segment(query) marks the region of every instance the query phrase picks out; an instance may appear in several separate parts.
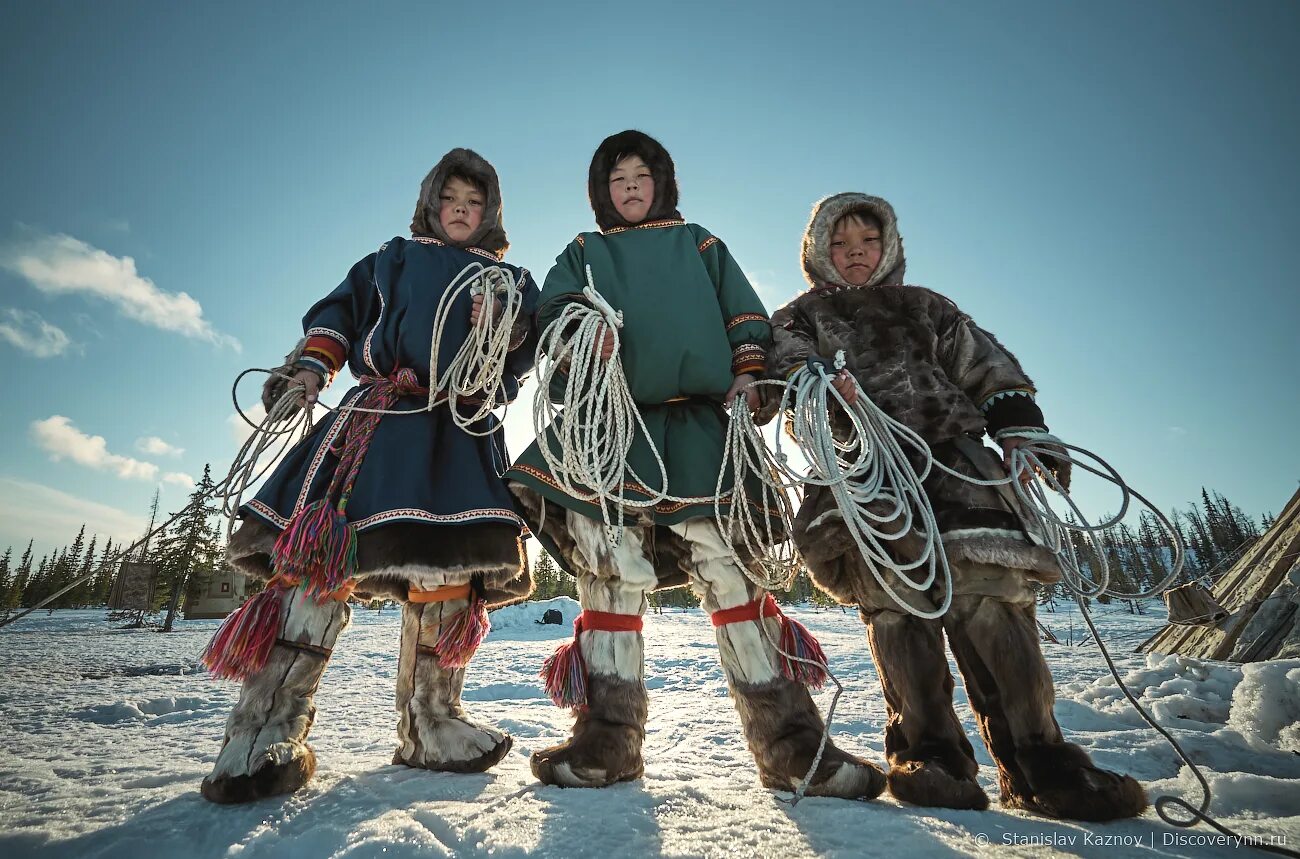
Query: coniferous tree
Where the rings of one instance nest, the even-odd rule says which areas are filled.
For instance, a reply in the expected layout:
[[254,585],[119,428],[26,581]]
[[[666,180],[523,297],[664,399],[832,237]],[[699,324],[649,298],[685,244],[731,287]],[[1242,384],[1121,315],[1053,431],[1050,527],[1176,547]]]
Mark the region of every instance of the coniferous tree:
[[92,539],[86,549],[80,568],[74,571],[74,578],[83,581],[67,595],[66,605],[77,608],[84,607],[90,603],[93,592],[92,574],[95,568],[95,553],[97,541],[97,535],[92,535]]
[[205,465],[203,476],[189,497],[189,501],[172,527],[167,530],[159,541],[157,550],[160,566],[160,590],[168,601],[166,616],[162,632],[172,631],[176,611],[187,583],[200,563],[210,561],[217,553],[218,532],[211,521],[218,511],[209,496],[213,487],[209,466]]
[[2,608],[13,608],[21,605],[25,591],[29,584],[32,568],[32,555],[33,541],[29,541],[29,544],[21,558],[15,574],[14,579]]
[[11,569],[12,547],[9,547],[0,559],[0,612],[4,612],[8,606],[8,596],[15,577]]
[[147,562],[154,559],[150,556],[150,550],[153,539],[151,532],[155,529],[160,499],[160,489],[156,489],[150,506],[150,520],[145,533],[145,539],[137,552],[135,560],[139,562]]
[[105,545],[97,565],[95,578],[93,579],[90,599],[90,603],[94,605],[102,605],[106,604],[111,593],[114,565],[110,563],[113,559],[114,547],[113,542],[110,537]]

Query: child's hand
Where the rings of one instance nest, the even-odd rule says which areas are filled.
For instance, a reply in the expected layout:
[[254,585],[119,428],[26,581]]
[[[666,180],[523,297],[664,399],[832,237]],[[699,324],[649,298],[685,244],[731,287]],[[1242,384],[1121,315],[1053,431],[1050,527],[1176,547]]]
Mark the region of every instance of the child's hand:
[[856,402],[857,396],[857,388],[852,377],[847,370],[841,369],[831,380],[831,385],[845,401],[849,406],[853,406]]
[[730,406],[735,398],[743,391],[746,399],[746,404],[751,414],[758,410],[760,403],[760,398],[756,387],[744,387],[756,381],[757,377],[751,374],[746,373],[735,376],[732,384],[726,394],[724,400],[725,404]]
[[605,327],[603,340],[597,344],[597,351],[602,362],[608,362],[613,355],[615,346],[615,340],[613,332],[609,327]]
[[[1008,437],[998,441],[1004,453],[1003,461],[1008,473],[1012,473],[1012,451],[1028,443],[1029,439],[1017,437]],[[1035,470],[1026,465],[1018,476],[1021,483],[1027,486],[1032,482],[1035,476]]]
[[[484,294],[473,295],[470,320],[472,326],[477,326],[483,317]],[[493,296],[493,321],[499,320],[504,309],[501,300]]]
[[307,369],[300,369],[295,373],[291,387],[302,386],[305,390],[305,401],[307,405],[314,405],[317,401],[321,383],[321,377],[317,372]]

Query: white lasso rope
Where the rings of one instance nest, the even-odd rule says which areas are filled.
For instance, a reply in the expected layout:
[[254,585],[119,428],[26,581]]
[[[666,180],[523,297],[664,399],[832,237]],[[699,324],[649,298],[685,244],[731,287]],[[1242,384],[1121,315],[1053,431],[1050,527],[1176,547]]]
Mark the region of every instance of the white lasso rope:
[[[582,294],[590,304],[566,303],[558,318],[542,332],[536,355],[539,377],[533,412],[534,429],[540,451],[560,489],[573,498],[600,506],[606,537],[616,547],[621,539],[624,509],[653,507],[665,500],[681,500],[667,494],[667,470],[627,385],[620,357],[622,317],[595,289],[590,266],[586,268],[588,283]],[[627,457],[638,432],[646,439],[658,466],[660,492],[628,466]],[[564,376],[563,412],[551,401],[549,394],[557,373]],[[645,487],[649,496],[645,501],[627,498],[625,475]],[[613,334],[613,353],[607,360],[600,356],[606,333]]]
[[[921,485],[933,467],[969,483],[984,486],[1010,485],[1025,508],[1035,517],[1062,566],[1066,586],[1072,593],[1118,687],[1145,722],[1163,736],[1199,781],[1202,795],[1198,808],[1173,795],[1158,796],[1153,806],[1165,823],[1186,828],[1202,821],[1228,836],[1240,837],[1207,814],[1213,796],[1208,781],[1174,738],[1154,720],[1124,683],[1087,609],[1087,598],[1105,595],[1126,599],[1147,598],[1166,588],[1182,572],[1186,549],[1169,520],[1149,500],[1126,484],[1115,469],[1095,454],[1044,433],[1024,433],[1029,442],[1011,450],[1009,477],[987,481],[961,474],[937,461],[919,435],[880,412],[853,379],[858,395],[851,407],[835,390],[823,364],[797,369],[783,392],[780,412],[793,408],[793,432],[814,472],[802,482],[832,487],[839,511],[876,579],[905,612],[924,618],[944,614],[951,600],[951,577],[932,511]],[[1121,521],[1134,498],[1150,509],[1175,548],[1172,569],[1162,580],[1137,593],[1122,593],[1110,587],[1110,568],[1096,536]],[[737,490],[743,485],[742,465],[751,469],[770,491],[784,494],[800,477],[787,467],[778,432],[775,455],[769,453],[757,428],[744,410],[732,410],[728,441],[747,452],[733,457]],[[1040,456],[1063,459],[1120,487],[1123,499],[1119,512],[1104,522],[1091,524]],[[907,501],[916,506],[927,543],[921,559],[903,566],[879,551],[881,539],[891,539],[895,533],[879,530],[874,523],[893,522],[892,516],[874,515],[865,505],[882,500],[911,525]],[[928,559],[933,584],[936,555],[945,573],[945,603],[937,613],[924,612],[902,601],[883,579],[878,565],[895,572],[905,585],[921,590],[920,584],[904,573]],[[850,419],[852,430],[847,442],[835,443],[829,426],[826,391],[831,391]],[[1064,498],[1076,521],[1066,521],[1053,510],[1042,484],[1022,482],[1018,476],[1028,468]],[[821,760],[841,687],[838,683],[816,759],[791,801],[797,803]],[[1092,545],[1098,568],[1084,572],[1069,532],[1081,533]],[[899,439],[913,445],[923,456],[925,465],[918,474],[902,454]],[[1065,452],[1072,451],[1093,458],[1100,469]],[[1282,855],[1300,855],[1288,849],[1258,845]],[[835,370],[843,368],[843,352],[838,352]],[[1170,809],[1182,809],[1189,816],[1179,819]],[[742,536],[754,536],[754,528],[741,528]],[[746,539],[747,550],[759,549]]]
[[[523,299],[513,272],[501,266],[488,265],[475,261],[465,266],[442,293],[435,315],[430,348],[428,396],[425,406],[417,409],[375,409],[352,406],[323,407],[332,411],[395,415],[430,412],[439,405],[439,394],[446,392],[448,408],[456,425],[469,434],[479,436],[492,435],[496,428],[478,432],[471,427],[498,407],[497,398],[504,381],[504,367],[514,326],[522,309]],[[447,319],[456,300],[465,290],[485,296],[482,315],[444,372],[439,374],[437,368]],[[469,418],[460,414],[459,402],[470,396],[483,398]],[[502,300],[502,310],[499,319],[493,311],[493,297]]]

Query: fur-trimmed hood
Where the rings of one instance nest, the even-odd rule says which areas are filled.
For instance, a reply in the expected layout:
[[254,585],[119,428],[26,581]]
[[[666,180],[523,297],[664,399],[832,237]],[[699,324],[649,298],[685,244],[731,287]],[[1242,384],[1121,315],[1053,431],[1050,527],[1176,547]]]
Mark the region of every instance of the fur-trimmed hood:
[[[431,236],[454,247],[475,247],[503,258],[509,246],[502,219],[502,196],[496,171],[488,161],[470,149],[456,148],[447,153],[423,180],[418,201],[411,225],[411,233]],[[466,242],[455,242],[448,237],[440,222],[439,216],[441,191],[449,177],[458,174],[467,176],[482,186],[485,192],[482,222],[475,232]]]
[[814,206],[810,220],[803,237],[801,259],[805,276],[812,286],[852,286],[842,279],[831,262],[830,245],[831,235],[838,220],[854,211],[872,214],[880,223],[882,228],[882,253],[880,261],[870,281],[865,286],[902,285],[905,272],[905,260],[902,240],[898,231],[896,215],[891,205],[884,199],[854,192],[847,192],[824,198]]
[[635,154],[641,157],[650,169],[655,185],[655,195],[652,206],[645,220],[682,219],[678,209],[678,191],[673,160],[667,151],[657,140],[637,130],[626,130],[603,140],[593,155],[589,170],[589,198],[598,226],[602,231],[631,225],[619,215],[613,204],[609,189],[609,175],[620,156]]

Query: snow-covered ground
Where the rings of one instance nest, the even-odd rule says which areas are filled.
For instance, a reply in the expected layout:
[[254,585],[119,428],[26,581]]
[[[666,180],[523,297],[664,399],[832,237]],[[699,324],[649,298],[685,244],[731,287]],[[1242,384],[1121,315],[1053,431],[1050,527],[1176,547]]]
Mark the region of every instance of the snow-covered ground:
[[[528,753],[564,739],[571,717],[549,704],[535,678],[542,659],[569,634],[575,604],[567,603],[565,626],[535,625],[546,604],[534,603],[496,613],[494,631],[472,664],[464,696],[472,711],[515,735],[513,752],[488,775],[447,775],[391,765],[398,612],[356,610],[317,696],[318,718],[311,738],[320,762],[316,779],[299,794],[239,808],[205,803],[196,789],[215,758],[237,687],[207,678],[194,664],[217,621],[183,622],[172,635],[114,629],[99,611],[37,613],[0,632],[0,856],[149,857],[592,856],[1133,855],[1240,855],[1235,847],[1206,845],[1217,834],[1206,827],[1176,830],[1154,816],[1108,825],[1084,825],[1001,811],[955,812],[904,807],[886,796],[870,803],[814,798],[793,807],[759,785],[723,681],[709,620],[699,610],[648,617],[646,632],[651,705],[644,780],[596,791],[541,787],[528,772]],[[1300,842],[1300,661],[1237,666],[1131,654],[1132,648],[1161,626],[1162,612],[1138,618],[1110,607],[1097,607],[1125,678],[1205,771],[1216,796],[1210,812],[1242,834]],[[1039,614],[1063,644],[1044,644],[1058,687],[1057,716],[1069,739],[1086,747],[1102,765],[1132,773],[1156,796],[1170,792],[1198,802],[1197,783],[1161,737],[1133,714],[1093,646],[1067,646],[1086,632],[1076,610]],[[790,612],[818,634],[845,689],[833,726],[838,743],[881,762],[884,706],[861,623],[853,612],[796,609]],[[957,710],[975,743],[984,786],[996,800],[995,777],[959,683]]]

